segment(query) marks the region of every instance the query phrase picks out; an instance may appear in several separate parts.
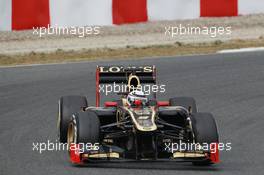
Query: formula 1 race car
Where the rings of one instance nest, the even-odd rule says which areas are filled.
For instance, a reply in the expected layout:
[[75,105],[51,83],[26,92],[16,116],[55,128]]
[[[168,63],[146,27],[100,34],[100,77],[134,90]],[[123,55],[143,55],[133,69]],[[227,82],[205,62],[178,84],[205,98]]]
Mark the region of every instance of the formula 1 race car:
[[[155,66],[132,66],[128,67],[120,66],[97,66],[96,73],[96,106],[90,106],[85,96],[64,96],[59,99],[58,122],[58,135],[61,143],[67,143],[71,162],[74,164],[82,164],[90,162],[131,160],[156,160],[185,161],[191,162],[195,165],[209,165],[219,162],[219,155],[218,146],[219,138],[216,123],[211,113],[201,113],[197,111],[196,103],[194,99],[190,97],[175,97],[171,98],[167,101],[157,101],[155,92],[148,96],[140,88],[147,84],[156,85],[156,70]],[[125,90],[117,93],[118,99],[104,102],[104,106],[100,108],[101,84],[126,84]]]

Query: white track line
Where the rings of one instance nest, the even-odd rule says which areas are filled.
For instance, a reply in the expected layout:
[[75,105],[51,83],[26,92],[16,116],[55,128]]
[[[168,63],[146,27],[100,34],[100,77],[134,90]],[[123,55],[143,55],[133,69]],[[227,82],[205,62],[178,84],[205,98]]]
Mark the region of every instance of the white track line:
[[232,53],[247,52],[262,51],[264,51],[264,47],[258,47],[254,48],[247,48],[235,49],[231,49],[225,50],[217,51],[217,53]]

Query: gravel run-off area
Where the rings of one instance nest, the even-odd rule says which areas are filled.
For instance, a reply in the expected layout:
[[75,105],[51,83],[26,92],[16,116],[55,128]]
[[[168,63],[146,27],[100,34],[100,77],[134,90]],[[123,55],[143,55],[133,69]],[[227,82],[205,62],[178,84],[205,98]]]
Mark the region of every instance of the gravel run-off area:
[[[151,22],[135,24],[131,24],[118,26],[100,26],[100,33],[96,35],[87,35],[84,37],[78,37],[78,35],[45,35],[41,37],[33,32],[35,30],[17,31],[4,31],[0,32],[0,60],[8,56],[10,57],[15,56],[36,53],[47,54],[60,51],[73,52],[86,52],[92,50],[115,49],[136,47],[138,48],[143,47],[169,45],[177,44],[179,45],[203,43],[208,43],[232,41],[239,40],[237,41],[246,40],[263,40],[264,36],[264,14],[258,14],[256,15],[252,15],[235,17],[213,18],[203,18],[192,20],[183,20]],[[199,28],[208,27],[206,28],[214,27],[224,27],[225,29],[230,26],[231,34],[219,34],[214,37],[211,35],[201,34],[191,34],[181,35],[177,34],[173,37],[165,31],[170,27],[179,27],[180,25],[184,27],[201,27]],[[262,41],[260,45],[264,44]]]

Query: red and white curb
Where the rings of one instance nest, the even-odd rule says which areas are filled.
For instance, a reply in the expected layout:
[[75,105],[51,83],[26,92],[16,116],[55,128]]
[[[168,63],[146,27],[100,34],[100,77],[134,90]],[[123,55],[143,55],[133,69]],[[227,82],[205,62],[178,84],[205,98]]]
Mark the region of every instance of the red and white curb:
[[0,30],[16,30],[31,29],[35,27],[59,26],[64,27],[97,25],[106,25],[131,23],[164,20],[187,19],[195,19],[201,17],[213,17],[234,16],[264,12],[264,0],[65,0],[61,1],[57,0],[0,0]]

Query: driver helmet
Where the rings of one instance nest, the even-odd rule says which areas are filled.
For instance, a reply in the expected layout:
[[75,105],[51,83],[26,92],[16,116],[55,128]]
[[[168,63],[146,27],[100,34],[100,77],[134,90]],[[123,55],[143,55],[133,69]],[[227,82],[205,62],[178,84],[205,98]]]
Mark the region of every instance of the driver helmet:
[[148,103],[148,98],[146,96],[143,91],[139,90],[135,90],[131,92],[130,92],[127,97],[127,102],[129,106],[135,106],[142,105],[146,105],[147,101]]

